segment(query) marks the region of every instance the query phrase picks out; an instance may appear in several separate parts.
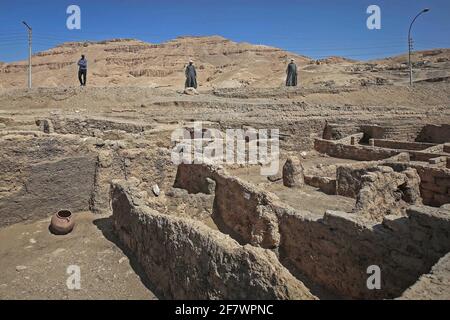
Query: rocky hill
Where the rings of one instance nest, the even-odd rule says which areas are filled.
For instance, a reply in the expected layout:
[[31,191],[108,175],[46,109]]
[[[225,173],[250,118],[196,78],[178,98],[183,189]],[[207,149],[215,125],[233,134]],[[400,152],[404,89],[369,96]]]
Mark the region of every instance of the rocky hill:
[[[295,58],[300,70],[300,81],[302,86],[322,86],[326,87],[337,86],[400,83],[407,79],[406,61],[404,56],[365,63],[338,57],[332,57],[317,61],[273,47],[234,42],[219,36],[209,37],[182,37],[160,44],[153,44],[131,39],[117,39],[98,42],[68,42],[46,51],[33,55],[33,85],[39,87],[65,87],[78,86],[76,63],[81,54],[85,54],[89,62],[88,86],[123,86],[184,88],[184,67],[190,58],[194,59],[197,67],[200,89],[251,87],[283,87],[286,66],[290,58]],[[416,66],[426,68],[426,73],[420,74],[420,79],[441,78],[449,75],[449,65],[450,50],[445,49],[438,51],[429,51],[415,56]],[[12,63],[0,64],[0,88],[18,88],[25,87],[27,82],[27,60]]]
[[[89,63],[88,83],[92,85],[109,86],[184,87],[184,68],[190,58],[194,59],[198,70],[200,85],[206,87],[236,87],[248,85],[264,85],[268,78],[271,86],[275,82],[282,83],[286,64],[291,57],[295,58],[299,64],[307,64],[310,59],[267,46],[238,43],[217,36],[213,37],[182,37],[160,44],[152,44],[136,40],[126,39],[121,39],[98,42],[76,43],[65,43],[50,50],[38,53],[33,58],[34,85],[48,87],[77,85],[77,69],[76,62],[82,53],[86,55]],[[27,64],[26,60],[0,66],[0,77],[5,87],[22,87],[26,78]]]

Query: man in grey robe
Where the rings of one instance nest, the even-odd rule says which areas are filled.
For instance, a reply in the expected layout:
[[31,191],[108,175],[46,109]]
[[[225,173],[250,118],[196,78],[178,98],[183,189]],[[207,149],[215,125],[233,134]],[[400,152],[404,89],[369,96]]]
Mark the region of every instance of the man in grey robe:
[[196,76],[197,76],[195,67],[192,60],[190,60],[188,66],[186,67],[185,74],[186,77],[185,88],[191,87],[197,89],[197,83]]
[[297,67],[294,61],[294,59],[291,59],[291,61],[288,66],[286,71],[287,75],[286,82],[286,86],[297,86]]

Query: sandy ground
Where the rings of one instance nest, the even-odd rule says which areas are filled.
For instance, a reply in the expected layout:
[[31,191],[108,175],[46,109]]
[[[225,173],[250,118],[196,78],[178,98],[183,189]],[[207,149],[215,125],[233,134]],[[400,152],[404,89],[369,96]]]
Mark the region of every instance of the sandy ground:
[[[143,299],[148,300],[157,298],[148,287],[148,283],[140,268],[134,260],[129,261],[129,256],[122,251],[111,231],[110,219],[106,216],[95,215],[86,212],[76,214],[76,225],[72,233],[64,236],[57,236],[50,233],[48,229],[50,218],[31,223],[21,223],[0,229],[0,299]],[[66,283],[70,274],[65,273],[70,265],[76,265],[80,267],[81,281],[81,288],[77,290],[69,290]]]

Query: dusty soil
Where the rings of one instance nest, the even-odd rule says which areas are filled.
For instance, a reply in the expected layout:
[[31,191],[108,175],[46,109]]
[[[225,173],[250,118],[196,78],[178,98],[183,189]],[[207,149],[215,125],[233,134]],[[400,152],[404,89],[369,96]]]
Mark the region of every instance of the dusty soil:
[[[151,290],[145,286],[147,282],[139,266],[124,253],[112,232],[109,217],[97,215],[87,212],[76,213],[76,226],[71,234],[63,236],[57,236],[50,233],[48,229],[50,218],[30,223],[21,223],[0,229],[0,294],[0,299],[157,299]],[[81,290],[69,290],[66,284],[67,279],[70,275],[66,273],[69,265],[79,265],[81,275]]]

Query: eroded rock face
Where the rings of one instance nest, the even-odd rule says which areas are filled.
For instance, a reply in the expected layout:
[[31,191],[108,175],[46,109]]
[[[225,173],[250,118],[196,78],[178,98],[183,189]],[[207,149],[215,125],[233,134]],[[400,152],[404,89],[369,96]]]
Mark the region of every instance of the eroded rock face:
[[421,204],[420,189],[420,177],[415,169],[409,168],[402,172],[396,172],[390,167],[380,166],[374,171],[368,172],[361,177],[361,189],[357,196],[357,202],[354,211],[375,220],[381,221],[385,215],[403,215],[408,205]]
[[112,200],[114,227],[120,239],[136,256],[150,280],[162,297],[172,299],[316,299],[303,284],[289,273],[280,263],[273,252],[248,245],[242,246],[228,236],[213,230],[196,221],[161,214],[147,207],[144,203],[144,196],[129,183],[114,181],[112,187]]
[[284,186],[292,188],[300,188],[304,186],[304,170],[302,165],[299,159],[295,158],[288,158],[283,168],[283,182]]

